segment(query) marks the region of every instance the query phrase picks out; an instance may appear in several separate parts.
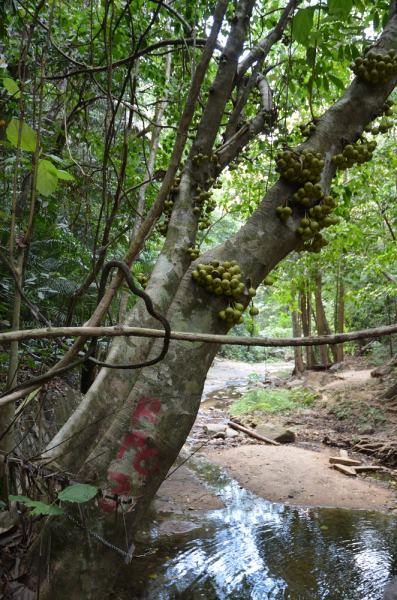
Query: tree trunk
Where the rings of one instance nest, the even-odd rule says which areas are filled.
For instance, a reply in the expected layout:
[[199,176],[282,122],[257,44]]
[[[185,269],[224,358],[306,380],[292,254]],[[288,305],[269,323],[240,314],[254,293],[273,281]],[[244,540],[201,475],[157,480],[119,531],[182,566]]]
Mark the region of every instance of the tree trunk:
[[[344,283],[342,280],[339,285],[339,292],[338,315],[338,333],[343,333],[344,329],[344,300],[345,288]],[[342,362],[344,358],[344,354],[343,343],[337,345],[337,362]]]
[[[316,275],[315,300],[316,314],[315,313],[317,331],[318,335],[323,335],[327,333],[326,326],[326,318],[322,300],[322,270],[318,268]],[[329,359],[328,348],[325,344],[324,346],[319,346],[320,360],[321,364],[329,364]]]
[[[295,374],[301,374],[304,370],[304,366],[302,354],[302,348],[298,346],[294,348],[295,369],[294,370]],[[299,321],[299,314],[297,310],[293,308],[292,313],[292,321],[293,337],[300,337],[302,332]],[[294,289],[292,295],[292,299],[293,307],[295,306],[295,299],[296,297]]]
[[[300,301],[300,305],[302,325],[303,332],[304,336],[311,336],[311,325],[310,310],[310,302],[308,297],[309,295],[303,290],[299,290]],[[306,364],[307,368],[308,368],[316,364],[317,362],[315,358],[313,347],[306,347]]]

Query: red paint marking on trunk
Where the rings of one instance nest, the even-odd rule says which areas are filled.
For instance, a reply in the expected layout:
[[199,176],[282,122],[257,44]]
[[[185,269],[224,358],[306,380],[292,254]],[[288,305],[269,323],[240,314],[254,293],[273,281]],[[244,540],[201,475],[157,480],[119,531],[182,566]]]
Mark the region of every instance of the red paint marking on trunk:
[[161,408],[161,404],[159,400],[154,398],[146,397],[142,397],[139,401],[136,409],[131,421],[132,425],[136,425],[140,417],[147,418],[153,425],[156,419],[155,415],[159,412]]
[[[160,458],[158,455],[158,449],[147,446],[147,437],[145,433],[136,431],[127,433],[117,455],[117,459],[122,459],[127,448],[132,447],[141,450],[134,456],[133,465],[136,471],[141,475],[145,476],[152,475],[158,472],[160,464]],[[136,425],[141,417],[154,424],[156,420],[156,414],[161,410],[161,402],[157,399],[148,397],[144,397],[139,400],[136,409],[131,420],[132,425]],[[125,474],[115,471],[109,471],[109,477],[119,484],[111,487],[111,493],[120,495],[129,493],[132,488]],[[101,498],[98,504],[105,512],[110,513],[118,504],[114,501],[108,502]],[[153,466],[147,467],[142,465],[142,462],[157,456],[157,461]]]
[[116,503],[115,501],[107,502],[106,500],[102,499],[98,502],[99,507],[107,513],[113,512],[112,511],[115,507],[116,509]]
[[111,487],[111,493],[120,495],[125,494],[129,492],[131,488],[130,484],[125,474],[114,471],[109,471],[109,477],[121,485]]
[[134,467],[136,471],[140,474],[145,476],[152,475],[156,474],[158,472],[160,465],[160,458],[161,457],[157,456],[156,464],[149,468],[146,468],[141,465],[142,462],[154,456],[158,455],[158,451],[158,449],[154,448],[149,448],[147,447],[142,449],[142,451],[135,456],[134,461]]

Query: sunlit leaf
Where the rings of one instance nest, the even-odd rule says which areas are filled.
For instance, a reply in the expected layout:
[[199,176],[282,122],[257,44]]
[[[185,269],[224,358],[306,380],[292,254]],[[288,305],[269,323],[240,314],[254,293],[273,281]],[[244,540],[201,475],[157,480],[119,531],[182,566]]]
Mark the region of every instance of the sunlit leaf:
[[63,501],[75,502],[80,503],[85,502],[91,499],[96,496],[98,492],[97,488],[94,487],[87,484],[76,484],[66,488],[58,494],[58,498]]
[[20,90],[18,85],[13,79],[9,78],[3,78],[3,83],[8,92],[12,95],[17,99],[20,98]]
[[57,186],[58,180],[58,172],[56,168],[50,161],[44,160],[40,160],[38,165],[36,186],[38,191],[44,196],[47,197],[54,192]]
[[[32,152],[36,151],[37,138],[34,130],[30,126],[23,122],[22,127],[20,145],[21,150]],[[9,141],[14,147],[18,146],[19,133],[20,127],[20,121],[13,118],[8,126],[6,130],[6,134]]]

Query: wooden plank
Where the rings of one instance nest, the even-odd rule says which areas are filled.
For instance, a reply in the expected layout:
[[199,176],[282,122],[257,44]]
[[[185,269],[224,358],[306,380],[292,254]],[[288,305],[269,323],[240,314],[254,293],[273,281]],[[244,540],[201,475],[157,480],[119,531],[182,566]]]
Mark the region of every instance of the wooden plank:
[[384,467],[380,466],[372,465],[361,465],[363,466],[359,466],[355,467],[356,472],[373,471],[385,471]]
[[332,467],[338,470],[346,475],[351,476],[356,476],[356,472],[355,469],[341,464],[333,464]]
[[228,421],[228,426],[236,430],[241,431],[254,438],[272,445],[278,446],[281,444],[278,442],[265,437],[258,434],[254,431],[252,430],[230,421],[229,423]]
[[361,465],[361,462],[349,458],[335,457],[330,457],[329,460],[330,463],[333,464],[337,463],[342,465],[351,466],[357,466]]

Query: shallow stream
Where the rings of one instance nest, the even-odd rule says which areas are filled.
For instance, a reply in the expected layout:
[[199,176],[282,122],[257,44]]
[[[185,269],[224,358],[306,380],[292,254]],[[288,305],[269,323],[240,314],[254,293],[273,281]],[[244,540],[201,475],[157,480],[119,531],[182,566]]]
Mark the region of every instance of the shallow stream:
[[[386,583],[397,574],[397,517],[376,512],[338,509],[290,507],[269,502],[244,489],[216,466],[202,461],[195,461],[194,469],[207,486],[223,500],[225,509],[207,512],[203,517],[163,513],[156,516],[157,521],[147,533],[145,548],[157,548],[157,553],[141,558],[136,558],[124,569],[119,581],[116,598],[132,598],[144,600],[265,600],[381,600]],[[171,533],[178,520],[180,533],[165,537],[163,526],[166,521]]]

